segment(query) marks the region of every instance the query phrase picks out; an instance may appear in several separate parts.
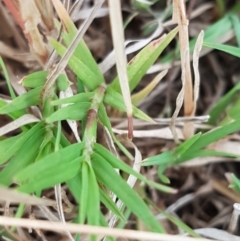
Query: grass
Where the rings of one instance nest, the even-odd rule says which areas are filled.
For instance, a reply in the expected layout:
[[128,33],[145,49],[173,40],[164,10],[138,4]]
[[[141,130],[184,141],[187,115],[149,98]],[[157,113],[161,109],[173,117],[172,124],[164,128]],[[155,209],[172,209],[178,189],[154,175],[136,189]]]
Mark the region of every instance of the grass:
[[[239,5],[232,6],[232,12],[224,13],[224,1],[217,1],[221,17],[196,38],[190,40],[186,26],[185,3],[175,1],[158,18],[165,19],[171,8],[174,22],[177,26],[156,39],[146,42],[128,64],[124,50],[124,37],[119,30],[124,28],[120,6],[118,8],[109,1],[109,10],[112,36],[115,53],[99,66],[92,54],[83,37],[104,1],[97,1],[92,11],[78,30],[68,12],[59,0],[55,0],[50,4],[37,6],[33,3],[30,13],[21,2],[19,7],[12,1],[6,2],[6,6],[20,26],[28,42],[31,52],[38,62],[41,70],[31,72],[19,82],[25,93],[16,95],[4,61],[0,57],[0,65],[6,80],[11,100],[0,99],[0,115],[10,117],[11,122],[0,128],[0,165],[0,183],[8,198],[3,201],[19,203],[14,214],[16,218],[0,217],[0,224],[3,229],[3,235],[13,240],[19,240],[18,233],[15,228],[20,226],[35,228],[38,236],[45,240],[43,230],[61,231],[71,240],[80,240],[82,234],[90,234],[93,241],[106,236],[109,241],[117,237],[153,240],[193,240],[193,238],[167,235],[164,226],[157,220],[150,207],[142,198],[135,186],[137,179],[150,187],[170,195],[178,193],[165,172],[173,167],[181,165],[195,158],[214,157],[239,158],[239,154],[219,150],[216,143],[239,130],[240,124],[237,95],[239,88],[238,84],[222,97],[209,113],[210,117],[208,123],[211,130],[195,129],[193,120],[184,122],[181,132],[184,139],[179,138],[176,124],[182,107],[184,105],[184,117],[188,120],[195,117],[199,92],[199,79],[198,62],[201,55],[215,49],[239,58],[239,20],[236,11]],[[154,89],[162,78],[167,74],[166,69],[141,91],[137,90],[140,82],[153,67],[165,66],[170,69],[171,64],[180,61],[182,88],[176,100],[176,109],[170,124],[172,138],[175,142],[175,147],[152,156],[148,156],[142,161],[141,151],[132,141],[134,134],[134,118],[154,124],[155,120],[137,107]],[[55,204],[48,200],[51,207],[57,210],[59,222],[50,227],[47,221],[16,219],[24,216],[28,207],[42,201],[42,205],[48,205],[43,197],[49,190],[54,190]],[[127,224],[124,214],[126,210],[134,215],[138,223],[150,232],[132,231],[124,231],[106,228],[116,226],[118,222]],[[127,116],[127,136],[123,136],[119,139],[115,134],[112,125],[111,117],[114,112],[121,116]],[[181,220],[163,211],[162,214],[179,228],[195,238],[200,236]],[[135,15],[128,19],[128,25],[137,16],[146,11],[154,16],[154,7],[147,2],[135,1]],[[141,173],[140,166],[156,166],[160,182],[152,181]],[[40,21],[48,31],[58,30],[59,38],[46,36],[44,42],[37,26]],[[75,209],[73,217],[66,221],[64,206],[70,199],[74,202]],[[106,71],[112,67],[112,62],[117,64],[117,76],[112,78],[109,84],[101,70]],[[240,180],[233,173],[230,186],[239,192]],[[237,40],[237,47],[226,44],[234,35]],[[70,68],[75,77],[74,86],[66,69]],[[194,87],[191,72],[191,57],[194,64]],[[39,18],[44,12],[45,7],[49,21]],[[132,168],[124,160],[126,158],[135,161]],[[99,140],[99,132],[104,133],[105,144]],[[70,193],[64,201],[63,188]],[[135,157],[130,152],[128,146],[135,148]],[[173,49],[178,35],[180,44]],[[69,138],[68,132],[72,133],[75,138]],[[58,19],[53,14],[53,9],[57,13]],[[18,12],[21,19],[16,19]],[[49,223],[54,220],[49,216]],[[119,151],[125,155],[119,156]],[[31,194],[37,197],[31,199]],[[3,227],[10,226],[12,230]],[[12,200],[19,196],[19,200]]]

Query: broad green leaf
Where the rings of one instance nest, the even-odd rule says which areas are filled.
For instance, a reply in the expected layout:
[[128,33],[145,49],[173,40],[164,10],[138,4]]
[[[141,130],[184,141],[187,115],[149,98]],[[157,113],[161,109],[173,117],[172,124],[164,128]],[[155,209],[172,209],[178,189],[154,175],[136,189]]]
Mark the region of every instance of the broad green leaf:
[[[108,86],[104,100],[104,102],[115,108],[120,110],[124,112],[126,112],[126,107],[124,103],[123,98],[120,93],[116,92],[116,91],[109,87]],[[153,122],[153,120],[143,112],[139,109],[133,106],[133,115],[138,118],[146,121]]]
[[38,154],[39,148],[43,140],[45,130],[42,128],[43,129],[39,130],[32,134],[32,136],[28,138],[17,153],[10,161],[7,165],[0,173],[0,184],[5,185],[3,186],[8,186],[12,183],[13,179],[13,178],[16,174],[16,173],[20,171],[30,164],[30,163],[34,161]]
[[165,164],[169,164],[173,163],[175,159],[173,154],[171,153],[173,152],[170,152],[166,151],[158,155],[146,158],[141,164],[142,166],[159,165]]
[[72,103],[73,105],[73,103],[82,102],[89,102],[90,99],[93,98],[94,94],[94,92],[89,92],[87,93],[82,93],[74,95],[70,97],[56,100],[52,101],[51,104],[55,106],[56,105],[68,104]]
[[223,112],[226,108],[229,105],[236,95],[240,93],[240,83],[238,83],[235,87],[231,89],[228,93],[224,95],[212,109],[210,112],[210,118],[208,122],[210,124],[216,124],[216,123],[219,119]]
[[57,121],[69,119],[72,120],[82,120],[86,115],[91,105],[91,103],[87,102],[77,102],[79,103],[71,104],[60,109],[55,112],[50,116],[46,118],[46,122],[49,123],[55,122]]
[[19,135],[8,138],[3,141],[0,142],[0,164],[2,164],[10,159],[22,146],[31,136],[42,128],[43,128],[43,122],[40,122],[37,124],[28,131],[20,134]]
[[[169,44],[174,38],[178,32],[178,28],[175,28],[168,34],[162,39],[159,39],[152,42],[148,45],[136,55],[128,65],[128,69],[129,85],[131,91],[136,87],[149,68],[150,68],[157,59],[162,52]],[[120,89],[118,77],[112,82],[111,87],[118,92],[120,92]]]
[[219,50],[232,55],[236,57],[240,57],[240,48],[238,47],[228,45],[224,44],[216,44],[218,43],[206,42],[207,41],[203,42],[203,46]]
[[[102,75],[101,76],[99,75],[90,68],[90,66],[89,66],[75,56],[73,54],[70,59],[68,64],[73,71],[78,77],[86,86],[90,91],[96,89],[100,84],[104,82],[104,79]],[[66,50],[66,48],[62,45],[56,41],[52,39],[50,39],[50,41],[52,45],[55,49],[58,54],[62,57],[64,54]]]
[[102,157],[98,153],[93,153],[92,158],[92,165],[97,178],[99,182],[100,182],[108,188],[117,195],[119,199],[121,199],[128,208],[142,220],[149,229],[154,231],[163,233],[164,230],[151,212],[147,206],[134,190],[130,188],[130,186],[120,177],[109,163]]
[[136,177],[140,180],[148,184],[149,185],[154,187],[161,191],[169,193],[173,193],[176,192],[175,190],[167,186],[162,185],[151,181],[149,180],[144,176],[139,173],[135,172],[132,168],[122,161],[120,160],[111,153],[106,149],[102,146],[97,143],[95,143],[94,148],[95,151],[101,156],[114,168],[120,169],[121,170]]
[[21,80],[21,84],[25,87],[31,88],[35,88],[39,87],[44,86],[48,74],[47,71],[37,71],[39,72],[35,72],[30,74],[26,76]]
[[45,157],[37,162],[30,165],[21,171],[16,174],[14,179],[21,185],[18,188],[18,190],[30,193],[36,191],[44,189],[55,185],[59,183],[64,182],[74,177],[78,173],[82,159],[80,156],[81,151],[84,147],[84,143],[78,143],[70,146],[66,148],[61,149],[58,151],[50,154]]
[[6,114],[19,110],[21,110],[28,107],[36,105],[40,103],[40,95],[42,88],[43,87],[38,87],[38,88],[30,90],[29,92],[25,93],[20,96],[16,98],[10,103],[0,108],[0,114]]

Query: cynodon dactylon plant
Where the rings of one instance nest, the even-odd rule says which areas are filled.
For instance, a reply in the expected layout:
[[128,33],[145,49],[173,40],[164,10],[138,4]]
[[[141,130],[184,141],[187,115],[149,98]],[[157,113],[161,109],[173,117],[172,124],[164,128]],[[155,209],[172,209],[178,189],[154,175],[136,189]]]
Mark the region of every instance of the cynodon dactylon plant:
[[[174,10],[173,19],[179,25],[161,36],[163,29],[160,23],[151,37],[125,48],[124,44],[124,27],[121,12],[120,0],[108,0],[108,6],[114,50],[99,66],[83,38],[105,0],[96,0],[88,16],[77,29],[70,17],[84,2],[76,0],[70,9],[69,1],[64,1],[64,5],[58,0],[46,1],[2,0],[20,27],[28,42],[29,48],[38,63],[38,70],[27,75],[18,82],[22,91],[17,91],[1,58],[0,65],[12,100],[0,99],[0,115],[6,115],[12,119],[10,123],[0,128],[0,194],[7,203],[5,212],[10,201],[5,196],[19,197],[15,217],[23,217],[28,209],[31,216],[32,205],[37,205],[49,221],[59,221],[66,223],[66,212],[74,213],[68,221],[74,223],[108,227],[114,227],[119,220],[119,227],[126,223],[131,213],[142,222],[136,223],[151,231],[164,233],[165,229],[156,218],[149,207],[134,188],[137,179],[146,184],[165,193],[173,194],[178,191],[168,186],[171,182],[163,172],[170,166],[179,165],[196,157],[216,156],[239,157],[238,155],[207,148],[208,145],[238,130],[240,125],[240,118],[238,110],[238,102],[231,104],[240,88],[238,84],[211,109],[209,124],[216,125],[220,123],[219,127],[194,134],[195,129],[192,121],[196,110],[200,77],[198,71],[198,61],[202,45],[221,50],[239,57],[239,48],[214,43],[215,39],[221,38],[224,34],[222,26],[229,30],[231,25],[230,18],[225,17],[205,31],[200,33],[198,38],[189,41],[186,15],[184,11],[184,1],[173,1],[174,5],[170,4],[164,15],[168,16]],[[131,140],[134,136],[133,117],[155,124],[155,121],[136,106],[144,100],[166,74],[174,59],[181,59],[182,73],[182,89],[176,103],[177,107],[172,120],[173,139],[178,143],[175,148],[147,158],[142,162],[141,153]],[[136,88],[143,77],[159,57],[166,68],[161,72],[144,88],[136,94]],[[128,120],[127,136],[118,138],[114,133],[110,117],[114,109]],[[158,176],[163,184],[151,181],[140,172],[141,166],[158,165]],[[183,103],[185,115],[190,122],[186,124],[183,132],[178,132],[174,125],[177,120],[177,116]],[[197,237],[196,233],[178,219],[162,211],[164,216],[191,235]],[[172,52],[162,57],[162,53],[177,35],[180,39],[180,51]],[[105,80],[105,74],[116,62],[117,76],[109,82]],[[11,229],[3,227],[5,235],[19,241],[14,225]],[[71,240],[83,240],[85,237],[78,234],[74,236],[64,228],[64,234]],[[195,86],[192,91],[190,64],[191,55],[193,59],[194,81]],[[43,198],[47,190],[54,190],[55,201]],[[132,167],[125,163],[119,156],[119,152],[127,158],[135,161]],[[240,191],[240,181],[233,175],[232,187]],[[126,54],[135,52],[141,50],[127,63]],[[134,148],[135,154],[134,158],[126,147]],[[51,208],[57,210],[57,217],[50,212]],[[137,1],[140,7],[149,1]],[[227,113],[223,120],[221,114],[225,108]],[[45,240],[40,230],[36,229],[38,235]],[[73,199],[74,205],[69,201],[67,193]],[[231,21],[236,24],[236,19],[232,16]],[[96,236],[92,236],[91,240],[97,240]],[[14,135],[8,135],[14,130]],[[73,138],[68,138],[70,132]],[[216,27],[220,31],[213,31]]]
[[[143,221],[148,229],[157,232],[164,232],[163,228],[153,215],[148,207],[133,188],[135,181],[130,185],[119,173],[127,173],[130,179],[134,177],[163,192],[172,193],[177,192],[170,187],[150,181],[145,177],[125,163],[110,151],[115,145],[130,158],[130,153],[115,136],[112,130],[106,106],[110,106],[128,115],[129,122],[129,137],[132,138],[132,116],[148,121],[154,121],[131,103],[130,94],[136,87],[146,72],[177,34],[178,28],[174,29],[162,37],[151,42],[144,48],[126,65],[122,62],[116,50],[118,73],[125,67],[124,76],[118,75],[108,86],[90,51],[82,38],[93,19],[97,10],[104,1],[97,1],[89,17],[83,23],[80,29],[76,28],[63,5],[59,0],[55,0],[50,4],[46,5],[48,9],[49,26],[45,16],[40,14],[43,10],[43,5],[32,2],[32,14],[36,13],[35,18],[26,8],[26,1],[19,1],[16,5],[11,1],[6,4],[14,16],[19,15],[20,25],[29,43],[30,48],[43,68],[24,77],[20,83],[27,91],[23,94],[16,97],[6,71],[5,76],[9,83],[9,89],[12,94],[12,99],[9,103],[0,99],[0,114],[9,116],[13,121],[6,126],[0,128],[1,137],[9,132],[21,128],[17,135],[2,139],[0,143],[0,164],[5,165],[0,172],[0,184],[9,187],[13,186],[19,191],[41,197],[45,189],[54,187],[60,221],[65,222],[62,204],[62,196],[61,185],[65,185],[72,194],[78,205],[78,213],[73,221],[78,223],[95,225],[108,226],[108,214],[101,211],[101,206],[105,206],[110,216],[124,220],[123,211],[127,208]],[[44,41],[37,25],[41,23],[49,31],[53,31],[51,22],[55,22],[55,31],[58,31],[58,38],[47,36],[48,42]],[[97,141],[97,131],[100,125],[106,133],[106,137],[110,142],[109,150]],[[64,134],[63,121],[67,121],[75,137],[75,143],[71,143]],[[74,91],[64,68],[68,65],[77,77]],[[164,75],[160,75],[142,95],[136,96],[138,102],[142,100],[156,85]],[[22,203],[15,214],[20,218],[26,206]],[[60,22],[53,15],[52,6],[57,11]],[[116,33],[113,37],[115,44],[119,45]],[[113,30],[117,27],[111,20]],[[121,200],[121,205],[116,204],[116,200]],[[117,24],[123,20],[117,18]],[[78,129],[79,124],[81,128],[81,135]],[[5,68],[2,60],[0,65]],[[72,239],[71,233],[66,234]],[[120,44],[124,42],[123,35]],[[51,45],[53,50],[50,56]],[[123,53],[123,48],[118,51]],[[56,61],[60,55],[60,61]],[[122,78],[126,79],[122,83]],[[127,88],[129,93],[125,92]]]

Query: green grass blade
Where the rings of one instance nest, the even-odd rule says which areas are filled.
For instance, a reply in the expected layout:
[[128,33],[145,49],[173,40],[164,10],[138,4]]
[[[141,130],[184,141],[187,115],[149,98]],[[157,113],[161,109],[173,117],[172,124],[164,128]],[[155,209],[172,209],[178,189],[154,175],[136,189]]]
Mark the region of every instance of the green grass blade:
[[175,190],[167,186],[163,185],[150,181],[145,177],[139,173],[135,172],[132,168],[122,161],[120,160],[111,153],[106,149],[102,146],[96,143],[95,142],[94,149],[94,150],[101,156],[114,168],[120,169],[121,170],[136,177],[140,180],[148,184],[149,185],[154,187],[161,191],[169,193],[173,193],[176,192]]
[[202,134],[201,132],[199,133],[198,133],[181,144],[174,150],[173,155],[176,156],[180,156],[182,155],[189,150],[194,143],[199,139]]
[[43,122],[41,122],[37,124],[32,128],[28,131],[20,134],[16,136],[8,138],[5,140],[0,142],[0,164],[2,164],[10,159],[22,146],[34,133],[38,131],[42,128],[43,128]]
[[232,101],[236,95],[240,93],[240,83],[238,83],[235,87],[231,89],[228,93],[224,95],[212,109],[210,112],[210,118],[208,122],[210,124],[216,124],[216,123],[219,119],[223,112],[226,108]]
[[158,155],[146,158],[141,164],[143,166],[160,165],[165,164],[169,164],[173,163],[175,159],[173,154],[171,152],[165,151],[167,152],[164,152]]
[[222,157],[239,158],[240,156],[240,155],[238,155],[230,153],[217,151],[213,150],[208,150],[209,149],[205,150],[197,150],[193,152],[190,151],[181,156],[177,158],[176,159],[175,164],[179,164],[192,159],[194,158],[209,157],[213,156],[215,157],[220,156],[218,157]]
[[[136,87],[149,68],[150,68],[157,59],[162,52],[169,44],[174,38],[179,30],[175,28],[168,34],[166,36],[163,40],[156,40],[152,42],[148,45],[136,55],[132,61],[128,64],[128,68],[129,86],[131,91]],[[120,88],[119,81],[118,77],[112,82],[111,87],[118,92],[120,92]]]
[[73,103],[82,102],[89,102],[90,99],[93,98],[94,94],[94,92],[89,92],[87,93],[82,93],[74,95],[70,97],[56,100],[52,101],[51,104],[55,106],[56,105],[68,104],[72,103],[73,105]]
[[84,223],[87,216],[88,206],[89,196],[90,198],[89,192],[90,190],[89,185],[90,185],[88,181],[88,174],[89,176],[88,169],[88,163],[86,163],[85,160],[82,164],[81,171],[81,181],[82,185],[81,186],[80,199],[79,204],[80,202],[79,215],[79,221],[82,225]]
[[92,168],[92,166],[88,165],[88,178],[89,190],[90,190],[88,198],[88,215],[87,213],[88,220],[88,224],[96,226],[100,225],[100,212],[101,214],[100,207],[100,199],[99,188],[95,174]]
[[[73,71],[78,77],[87,87],[90,91],[96,89],[100,84],[104,82],[104,79],[102,75],[101,76],[99,75],[90,68],[90,66],[86,65],[83,61],[79,59],[75,56],[73,54],[70,59],[68,63],[68,64]],[[55,49],[58,54],[62,57],[66,51],[66,48],[55,40],[51,39],[50,41],[52,45]]]
[[92,162],[93,168],[99,182],[100,182],[108,188],[117,195],[132,212],[138,216],[145,224],[149,229],[154,231],[163,233],[164,229],[160,226],[159,222],[155,219],[154,215],[150,211],[150,210],[147,206],[134,190],[132,190],[126,182],[120,177],[109,163],[102,157],[95,153],[92,156]]
[[237,42],[238,47],[240,47],[240,30],[239,32],[240,27],[240,23],[239,16],[234,14],[233,13],[230,17],[231,20],[233,25],[233,29],[234,29]]
[[91,106],[91,103],[89,102],[79,102],[81,103],[77,103],[70,105],[69,105],[58,110],[48,117],[46,118],[46,122],[48,123],[52,123],[57,121],[70,119],[71,120],[81,120],[86,116],[87,112]]
[[0,173],[0,184],[7,186],[11,184],[16,173],[20,171],[30,164],[30,163],[34,161],[38,154],[39,149],[41,144],[42,143],[45,130],[41,129],[33,134],[21,147],[19,151],[17,153],[10,161],[7,165]]
[[126,222],[126,221],[123,215],[117,207],[116,205],[106,192],[105,190],[104,192],[104,190],[100,188],[99,190],[100,192],[100,198],[101,202],[105,205],[106,208],[112,212],[121,220],[125,222]]
[[0,67],[2,68],[4,76],[5,77],[9,92],[12,99],[15,99],[16,97],[16,95],[12,87],[9,77],[7,70],[2,58],[1,57],[0,55]]
[[28,107],[36,105],[40,103],[40,94],[42,89],[40,86],[39,88],[33,89],[28,92],[23,94],[20,96],[16,98],[10,103],[0,108],[0,114],[8,114],[15,111],[21,110]]
[[81,151],[84,147],[84,143],[77,143],[53,153],[48,155],[42,159],[30,165],[23,170],[17,173],[14,178],[20,185],[17,190],[23,191],[28,193],[44,189],[66,181],[74,177],[78,173],[82,159],[80,156]]
[[[126,107],[124,104],[123,98],[120,93],[119,93],[113,89],[109,87],[108,86],[105,97],[104,98],[104,102],[115,108],[120,110],[124,112],[126,112]],[[138,118],[146,121],[153,122],[153,120],[147,115],[139,109],[133,106],[133,115]]]
[[207,41],[203,42],[203,46],[219,50],[234,56],[239,58],[240,56],[240,48],[238,47],[228,45],[224,44],[220,44],[209,42],[205,42]]
[[31,88],[35,88],[39,87],[44,86],[48,74],[47,71],[37,71],[39,72],[35,72],[30,74],[26,76],[22,79],[22,83],[21,83],[24,87]]
[[193,152],[207,146],[208,145],[222,138],[227,136],[227,135],[231,134],[240,129],[240,120],[236,120],[238,121],[235,121],[223,126],[221,126],[205,133],[198,138],[195,143],[193,143],[190,149],[191,152]]

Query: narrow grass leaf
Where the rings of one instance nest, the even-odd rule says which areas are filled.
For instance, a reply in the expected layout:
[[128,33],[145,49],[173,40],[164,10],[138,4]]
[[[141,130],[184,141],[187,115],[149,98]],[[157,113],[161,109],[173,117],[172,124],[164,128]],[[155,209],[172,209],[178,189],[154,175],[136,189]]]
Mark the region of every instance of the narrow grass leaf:
[[[132,91],[138,84],[147,71],[153,64],[157,59],[162,52],[169,44],[174,38],[179,30],[175,28],[167,35],[163,38],[162,38],[155,40],[148,45],[136,55],[133,60],[129,62],[127,72],[128,70],[128,74],[130,91]],[[118,76],[113,82],[110,86],[118,92],[120,91],[119,81]]]
[[193,152],[191,152],[191,150],[183,155],[179,157],[176,157],[176,159],[175,163],[178,164],[182,163],[188,160],[195,158],[208,157],[212,156],[219,157],[217,156],[222,157],[238,158],[240,157],[239,155],[225,152],[223,152],[212,150],[206,149],[208,150],[196,150]]
[[57,79],[57,86],[60,91],[66,91],[68,89],[70,85],[70,80],[69,82],[68,78],[66,74],[60,74]]
[[0,136],[2,136],[12,131],[17,129],[22,126],[33,123],[38,122],[41,120],[39,119],[33,115],[29,114],[26,114],[15,120],[0,128]]
[[8,114],[15,111],[21,110],[28,107],[36,105],[40,103],[40,95],[42,88],[43,87],[40,87],[33,89],[26,93],[16,98],[10,103],[0,108],[0,114]]
[[88,218],[88,222],[90,225],[99,226],[100,224],[100,212],[101,214],[100,207],[100,199],[99,188],[97,180],[93,169],[91,165],[88,165],[88,179],[89,189],[90,191],[88,197],[88,209],[87,207],[88,212],[87,216]]
[[[75,25],[70,17],[68,13],[60,1],[56,1],[54,5],[63,25],[64,29],[63,36],[63,40],[67,47],[70,46],[70,45],[77,34],[77,29]],[[83,39],[79,41],[78,45],[77,45],[73,54],[76,58],[80,60],[87,66],[97,75],[99,79],[103,79],[103,77],[100,71],[96,62],[91,53],[91,52],[86,44]]]
[[24,77],[20,80],[20,85],[21,83],[24,87],[31,88],[35,88],[39,87],[44,86],[45,82],[46,82],[47,74],[48,74],[47,71],[39,71],[30,74]]
[[49,154],[42,159],[30,165],[21,171],[16,174],[14,179],[20,184],[19,190],[26,192],[32,192],[41,190],[55,185],[68,180],[74,177],[78,173],[82,159],[80,156],[81,151],[85,145],[82,143],[77,143],[53,153]]
[[90,99],[93,98],[94,94],[94,92],[89,92],[87,93],[81,93],[74,95],[70,97],[65,98],[56,100],[53,100],[51,103],[51,105],[55,106],[56,105],[69,104],[73,104],[79,102],[89,102]]
[[[97,11],[101,6],[103,4],[104,0],[100,0],[96,2],[96,3],[93,7],[91,12],[88,17],[83,23],[72,40],[66,51],[64,53],[62,57],[58,63],[49,74],[48,77],[47,81],[44,87],[44,91],[42,95],[43,101],[44,103],[49,96],[56,80],[59,74],[59,73],[63,72],[75,50],[79,43],[82,39],[87,30],[94,18]],[[54,0],[53,3],[56,9],[60,9],[58,8],[64,9],[63,6],[59,0]],[[95,79],[91,81],[97,82],[100,79],[96,80]]]
[[[17,189],[17,190],[28,193],[35,192],[48,188],[52,187],[74,177],[78,172],[79,170],[79,165],[81,161],[80,157],[77,158],[73,160],[71,160],[66,163],[67,162],[61,162],[57,160],[52,161],[45,165],[41,163],[41,169],[39,170],[35,169],[39,167],[39,162],[38,162],[30,166],[15,176],[15,181],[19,183],[20,185]],[[25,170],[31,171],[35,174],[34,177],[29,177],[28,175],[22,176],[25,171],[26,174]]]
[[37,124],[28,131],[26,132],[24,132],[16,136],[10,137],[0,142],[0,164],[2,164],[10,159],[22,146],[28,139],[32,137],[32,135],[38,131],[43,127],[43,122],[41,122]]
[[206,146],[222,138],[227,136],[227,135],[231,134],[240,129],[240,120],[236,120],[238,121],[235,121],[223,126],[221,126],[201,135],[192,145],[191,148],[191,152],[193,152]]
[[87,216],[88,207],[89,197],[90,197],[89,192],[90,190],[89,185],[90,185],[88,181],[88,174],[89,176],[88,169],[88,163],[84,161],[83,162],[81,166],[81,184],[82,182],[81,188],[79,204],[80,204],[79,213],[79,223],[84,223]]
[[95,142],[94,149],[99,155],[100,155],[114,168],[120,169],[121,170],[136,177],[140,180],[146,183],[151,186],[156,188],[161,191],[169,193],[174,193],[177,191],[171,188],[154,182],[150,181],[145,177],[139,173],[135,172],[132,168],[122,161],[120,160],[111,153],[106,149],[100,145],[96,143]]
[[19,151],[17,153],[10,161],[6,167],[0,172],[0,184],[5,185],[3,186],[8,186],[12,183],[13,179],[13,178],[16,174],[16,173],[20,171],[30,164],[30,163],[34,161],[38,154],[38,151],[43,140],[43,138],[45,130],[41,129],[41,130],[37,131],[30,136],[21,147]]
[[[69,60],[68,64],[69,66],[78,77],[86,86],[90,91],[96,89],[100,84],[104,82],[104,80],[103,76],[100,76],[93,72],[92,69],[81,60],[76,57],[77,56],[72,55]],[[57,53],[61,56],[65,55],[66,49],[63,45],[52,39],[49,39],[50,42],[55,49]]]
[[175,159],[173,154],[170,152],[166,151],[158,155],[146,158],[141,164],[143,166],[162,165],[165,164],[169,164],[173,163]]
[[[20,117],[25,114],[27,113],[23,110],[18,110],[20,111],[15,111],[11,113],[8,113],[8,116],[14,120]],[[8,105],[9,104],[0,98],[0,109],[3,107]],[[24,131],[25,131],[29,130],[25,127],[20,128]]]
[[11,98],[14,99],[16,98],[16,95],[11,84],[9,77],[8,72],[2,58],[1,57],[0,55],[0,67],[2,68],[3,72],[8,88]]
[[204,41],[203,46],[215,49],[222,51],[231,55],[239,58],[240,56],[240,51],[239,47],[232,46],[224,44],[221,44],[209,42],[205,42]]
[[184,154],[185,152],[189,150],[189,151],[192,151],[188,149],[192,148],[191,147],[200,137],[203,134],[201,133],[197,133],[197,134],[185,141],[176,148],[173,153],[174,156],[180,156]]
[[135,191],[131,189],[125,181],[118,175],[110,164],[102,157],[99,154],[95,153],[92,156],[92,162],[93,168],[98,180],[118,196],[132,212],[138,216],[145,224],[149,229],[158,232],[163,233],[165,229],[163,229],[150,211],[150,210],[140,197],[139,197]]
[[55,112],[50,116],[46,118],[46,122],[49,123],[50,123],[62,120],[68,120],[66,119],[73,120],[82,120],[86,115],[91,105],[91,103],[89,102],[81,102],[73,104],[72,104],[60,109]]
[[[122,94],[120,94],[110,87],[108,87],[106,93],[105,97],[104,98],[104,102],[115,108],[120,110],[124,112],[126,112],[126,107],[124,104],[123,99],[121,95]],[[133,106],[133,115],[138,118],[146,121],[153,122],[154,122],[151,118],[139,109]]]
[[167,213],[168,212],[161,211],[162,214],[173,223],[179,228],[193,237],[198,238],[200,238],[200,235],[199,235],[192,229],[182,221],[178,218],[172,215]]
[[233,15],[230,15],[230,18],[232,22],[234,31],[235,33],[236,38],[238,47],[240,47],[240,33],[239,31],[240,27],[240,23],[239,16],[235,14],[231,14]]
[[144,100],[149,94],[157,85],[162,79],[167,74],[168,70],[165,70],[161,72],[152,80],[152,82],[147,85],[144,89],[135,94],[131,97],[133,105],[137,106],[138,105],[142,102],[144,101]]
[[231,89],[228,93],[224,95],[212,109],[210,112],[210,118],[208,122],[210,124],[216,124],[216,123],[219,119],[223,113],[223,112],[232,101],[237,94],[239,94],[240,90],[240,83],[239,83]]
[[100,188],[99,190],[100,194],[100,199],[101,201],[109,211],[113,212],[119,219],[126,222],[126,221],[123,215],[117,207],[116,205],[106,192],[105,190],[104,192],[104,190]]

